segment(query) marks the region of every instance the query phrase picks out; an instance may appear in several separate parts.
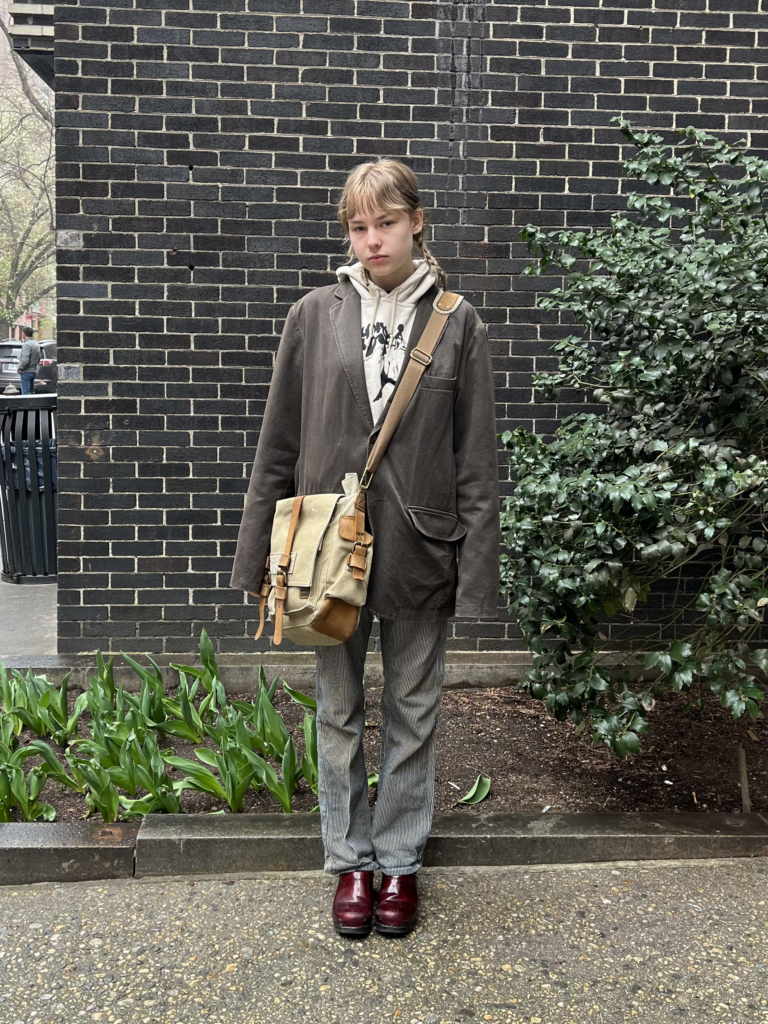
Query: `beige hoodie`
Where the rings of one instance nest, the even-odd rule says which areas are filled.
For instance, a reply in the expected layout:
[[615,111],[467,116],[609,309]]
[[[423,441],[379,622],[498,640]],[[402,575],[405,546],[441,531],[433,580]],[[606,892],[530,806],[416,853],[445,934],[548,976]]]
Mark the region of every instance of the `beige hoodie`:
[[338,280],[347,275],[361,297],[361,341],[367,389],[375,425],[397,382],[413,322],[418,301],[438,279],[424,259],[414,259],[414,273],[391,292],[387,292],[371,281],[366,285],[362,272],[363,268],[360,262],[338,268],[336,272]]

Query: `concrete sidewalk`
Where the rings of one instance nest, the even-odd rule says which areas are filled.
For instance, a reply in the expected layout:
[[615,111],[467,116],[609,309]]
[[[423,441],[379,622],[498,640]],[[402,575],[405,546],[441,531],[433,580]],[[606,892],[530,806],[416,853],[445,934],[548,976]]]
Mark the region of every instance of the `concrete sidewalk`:
[[768,862],[756,860],[619,863],[586,867],[423,869],[419,876],[422,923],[406,939],[343,939],[334,933],[329,913],[336,880],[320,871],[211,880],[153,879],[24,886],[0,889],[0,1020],[9,1024],[102,1021],[106,1024],[356,1024],[391,1021],[401,1024],[466,1024],[467,1020],[536,1024],[616,1024],[620,1022],[718,1024],[768,1020],[768,912],[765,893]]
[[57,651],[57,584],[17,584],[0,582],[0,661],[22,655],[55,655]]

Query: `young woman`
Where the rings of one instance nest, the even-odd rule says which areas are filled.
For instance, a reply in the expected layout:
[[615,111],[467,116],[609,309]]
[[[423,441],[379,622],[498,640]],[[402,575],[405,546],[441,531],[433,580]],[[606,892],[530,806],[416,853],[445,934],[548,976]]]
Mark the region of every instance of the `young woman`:
[[[416,924],[418,905],[416,880],[431,827],[434,806],[435,740],[445,668],[447,621],[451,616],[488,619],[497,617],[500,538],[498,468],[491,364],[486,328],[465,299],[450,316],[441,339],[382,460],[367,495],[367,528],[375,539],[368,594],[355,635],[341,645],[316,647],[319,802],[326,872],[340,876],[333,906],[334,927],[343,935],[367,935],[373,924],[384,935],[405,935]],[[338,209],[352,263],[337,269],[337,282],[309,292],[290,308],[279,345],[237,544],[231,586],[257,595],[261,585],[276,501],[293,495],[340,491],[347,472],[362,473],[407,362],[430,317],[433,301],[446,289],[446,276],[425,243],[427,214],[421,206],[417,178],[405,164],[387,159],[358,165],[348,177]],[[382,746],[376,804],[371,818],[362,743],[365,727],[363,669],[374,615],[378,616],[383,663]],[[373,872],[381,868],[382,882],[374,915]]]

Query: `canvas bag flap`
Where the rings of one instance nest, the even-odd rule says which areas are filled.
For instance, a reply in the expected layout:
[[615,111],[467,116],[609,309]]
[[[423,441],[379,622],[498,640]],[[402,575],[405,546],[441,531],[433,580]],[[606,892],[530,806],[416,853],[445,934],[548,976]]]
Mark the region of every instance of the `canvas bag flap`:
[[[316,556],[338,501],[343,500],[343,495],[325,493],[305,496],[303,502],[292,549],[296,557],[292,561],[288,575],[288,586],[307,588],[311,586]],[[271,537],[271,583],[276,586],[276,562],[284,550],[293,507],[293,497],[277,501]]]

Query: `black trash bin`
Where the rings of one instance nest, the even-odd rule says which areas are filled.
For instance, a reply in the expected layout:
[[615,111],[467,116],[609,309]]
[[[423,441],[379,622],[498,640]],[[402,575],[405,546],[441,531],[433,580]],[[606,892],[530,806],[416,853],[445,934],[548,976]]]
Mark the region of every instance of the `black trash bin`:
[[57,480],[56,413],[57,396],[53,395],[17,396],[0,395],[0,550],[2,558],[2,581],[16,583],[56,583]]

